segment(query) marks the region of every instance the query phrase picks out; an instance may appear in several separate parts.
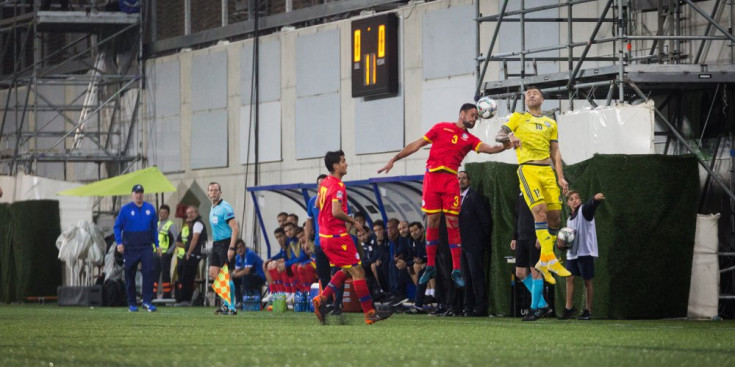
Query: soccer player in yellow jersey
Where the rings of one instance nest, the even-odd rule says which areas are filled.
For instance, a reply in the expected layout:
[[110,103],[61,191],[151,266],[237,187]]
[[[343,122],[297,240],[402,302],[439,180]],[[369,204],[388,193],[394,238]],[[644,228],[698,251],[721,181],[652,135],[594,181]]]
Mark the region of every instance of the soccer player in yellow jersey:
[[502,127],[495,140],[504,143],[509,141],[516,150],[519,165],[518,172],[521,192],[534,217],[536,234],[541,246],[541,255],[535,268],[541,272],[548,283],[555,284],[555,280],[550,271],[562,276],[569,276],[570,272],[559,263],[553,251],[561,221],[562,200],[559,188],[566,194],[569,186],[563,175],[561,153],[559,149],[557,123],[552,119],[542,115],[541,108],[544,99],[540,90],[535,87],[529,87],[525,94],[526,113],[515,112]]

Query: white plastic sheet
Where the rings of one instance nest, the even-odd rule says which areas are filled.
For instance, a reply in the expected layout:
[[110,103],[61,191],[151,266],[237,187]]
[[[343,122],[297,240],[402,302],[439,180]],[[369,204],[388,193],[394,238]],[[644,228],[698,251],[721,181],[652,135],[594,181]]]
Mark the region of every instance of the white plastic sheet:
[[[627,104],[570,111],[557,116],[559,143],[563,161],[567,164],[574,164],[589,159],[595,154],[654,154],[654,104],[650,102],[632,106]],[[471,132],[488,144],[496,146],[494,139],[501,126],[511,116],[498,116],[489,120],[481,120]],[[501,153],[493,155],[470,153],[463,163],[492,161],[517,164],[516,153],[510,149]]]
[[102,231],[92,223],[81,219],[76,225],[68,227],[56,240],[56,246],[59,251],[58,257],[65,265],[65,285],[72,286],[82,286],[91,285],[95,283],[94,274],[95,268],[103,265],[106,245]]
[[691,281],[688,308],[688,318],[712,318],[718,315],[719,287],[719,264],[717,252],[718,246],[718,221],[721,214],[706,215],[698,214],[696,227]]

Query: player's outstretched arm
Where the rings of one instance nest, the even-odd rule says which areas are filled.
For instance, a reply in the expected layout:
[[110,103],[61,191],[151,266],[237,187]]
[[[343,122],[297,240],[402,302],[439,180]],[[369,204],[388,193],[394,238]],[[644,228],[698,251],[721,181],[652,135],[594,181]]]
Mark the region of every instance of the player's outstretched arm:
[[521,141],[516,137],[508,126],[502,125],[498,133],[496,134],[495,141],[503,144],[504,146],[509,147],[519,148],[521,145]]
[[501,145],[491,146],[485,143],[481,143],[478,149],[479,154],[480,153],[493,154],[501,152],[507,149],[511,146],[509,141],[507,141]]
[[405,147],[397,154],[392,158],[389,161],[385,166],[378,170],[378,174],[383,172],[388,173],[392,168],[394,163],[400,159],[407,157],[419,150],[422,147],[429,144],[423,137],[409,144]]
[[594,196],[594,200],[598,201],[602,201],[605,200],[605,197],[603,193],[598,193]]

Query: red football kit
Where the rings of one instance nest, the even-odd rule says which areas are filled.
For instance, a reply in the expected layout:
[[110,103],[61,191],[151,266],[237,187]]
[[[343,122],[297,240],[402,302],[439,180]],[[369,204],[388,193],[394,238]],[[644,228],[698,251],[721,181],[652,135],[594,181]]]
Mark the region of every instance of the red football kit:
[[322,181],[319,191],[318,204],[320,209],[318,217],[320,244],[323,250],[332,264],[340,267],[347,268],[360,264],[360,259],[352,239],[349,235],[346,228],[345,222],[333,216],[332,209],[333,202],[339,202],[344,213],[348,212],[346,188],[341,180],[335,177],[330,175]]
[[482,141],[462,128],[451,122],[441,122],[433,126],[423,137],[427,141],[432,144],[427,162],[423,186],[422,210],[428,214],[443,212],[454,215],[459,215],[460,199],[460,191],[456,175],[461,162],[470,150],[478,151]]

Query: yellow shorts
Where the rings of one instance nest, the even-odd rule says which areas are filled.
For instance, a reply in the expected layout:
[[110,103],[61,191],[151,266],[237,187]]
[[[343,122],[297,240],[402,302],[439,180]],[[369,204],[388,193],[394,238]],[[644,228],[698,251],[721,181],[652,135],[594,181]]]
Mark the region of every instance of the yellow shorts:
[[557,184],[555,173],[549,165],[543,165],[521,164],[517,171],[520,184],[520,189],[529,208],[532,208],[540,204],[546,204],[547,210],[561,210],[562,204],[561,192]]

